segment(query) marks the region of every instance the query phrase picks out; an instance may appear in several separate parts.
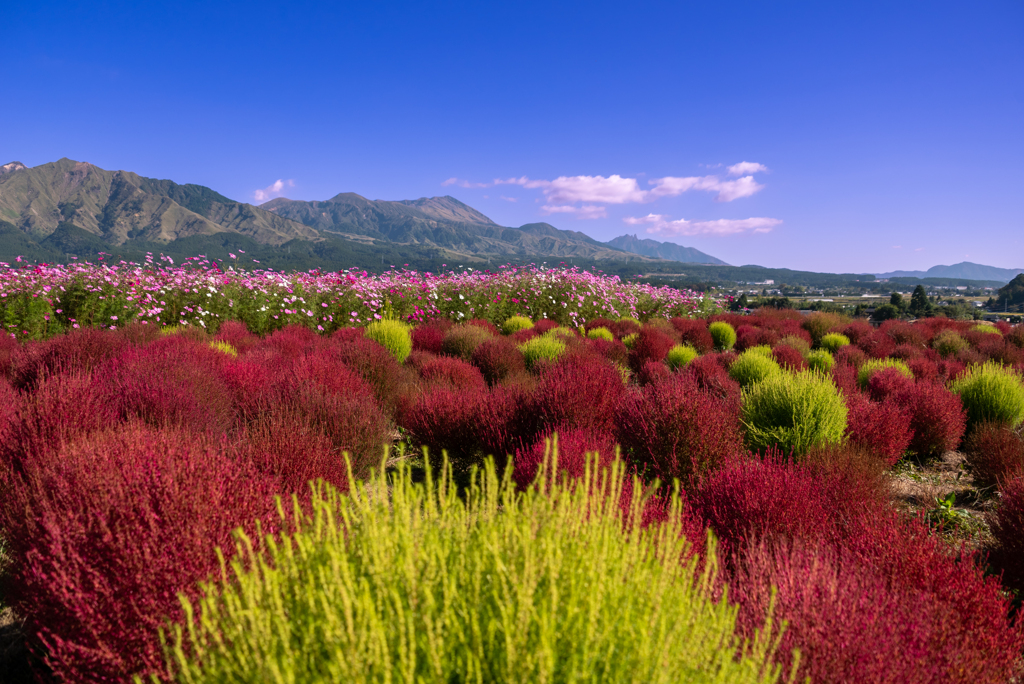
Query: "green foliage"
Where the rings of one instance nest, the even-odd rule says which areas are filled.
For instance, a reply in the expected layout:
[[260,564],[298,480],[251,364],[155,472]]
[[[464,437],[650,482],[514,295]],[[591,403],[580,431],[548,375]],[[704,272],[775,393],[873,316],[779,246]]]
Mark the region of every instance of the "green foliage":
[[772,347],[768,345],[758,345],[747,349],[746,349],[744,353],[755,354],[768,358],[774,358],[772,352]]
[[877,372],[885,369],[894,368],[908,378],[913,379],[913,374],[905,362],[897,359],[886,358],[884,359],[870,359],[863,363],[858,372],[858,385],[865,390],[872,375]]
[[711,322],[708,329],[717,350],[727,350],[732,348],[736,341],[736,332],[730,324],[724,321]]
[[666,361],[669,367],[673,370],[677,370],[686,366],[699,356],[698,352],[692,346],[679,344],[672,347],[667,354]]
[[680,499],[674,495],[667,522],[642,528],[640,484],[632,483],[632,507],[625,521],[619,504],[627,484],[621,462],[600,474],[589,471],[580,485],[552,479],[553,463],[542,469],[538,485],[520,494],[508,475],[500,480],[491,461],[482,473],[475,472],[465,496],[460,496],[447,470],[418,484],[404,465],[388,482],[376,477],[343,496],[324,484],[317,487],[308,505],[293,504],[295,516],[282,521],[291,531],[256,552],[254,542],[239,533],[236,558],[224,570],[224,580],[206,585],[198,604],[186,603],[189,624],[172,626],[167,641],[169,668],[180,683],[317,682],[776,682],[780,675],[764,628],[753,643],[743,643],[735,634],[736,610],[724,596],[716,598],[716,556],[686,558],[688,545],[679,523]]
[[953,356],[962,350],[970,346],[968,342],[956,332],[951,330],[945,330],[940,332],[933,338],[932,343],[933,348],[943,357]]
[[877,306],[872,315],[872,320],[879,321],[889,320],[899,318],[901,311],[893,305],[887,303]]
[[746,387],[764,380],[770,376],[783,373],[782,369],[779,365],[771,356],[767,356],[755,348],[743,352],[731,365],[728,372],[730,377],[738,382],[741,387]]
[[221,340],[216,340],[209,343],[211,347],[232,357],[237,357],[238,353],[236,349],[229,343]]
[[912,294],[909,309],[912,315],[919,318],[929,316],[934,308],[928,300],[926,292],[923,286],[919,284],[915,288]]
[[591,339],[601,339],[609,341],[614,341],[614,334],[606,327],[591,328],[587,333],[587,337]]
[[804,338],[793,335],[789,335],[781,339],[778,344],[788,346],[798,351],[805,357],[810,351],[810,346]]
[[503,322],[501,326],[501,329],[504,334],[509,335],[520,330],[532,328],[534,324],[530,319],[524,316],[515,315],[510,317]]
[[839,333],[828,333],[822,337],[819,343],[819,347],[833,354],[837,352],[841,347],[849,345],[850,341],[848,337]]
[[633,333],[623,337],[621,341],[627,349],[632,350],[635,343],[639,336],[639,333]]
[[554,328],[544,333],[545,337],[568,339],[576,338],[577,336],[573,329],[565,327],[557,327],[559,328]]
[[831,371],[835,363],[833,356],[827,349],[819,349],[807,353],[806,360],[810,369],[826,373]]
[[992,325],[979,324],[972,327],[970,331],[979,333],[1000,335],[1002,334],[999,329]]
[[810,334],[814,344],[818,345],[829,330],[836,328],[844,323],[844,319],[835,313],[817,312],[806,317],[800,326]]
[[565,352],[566,345],[556,337],[541,336],[532,339],[519,346],[525,361],[528,368],[532,369],[538,361],[543,360],[555,361]]
[[841,395],[829,377],[817,371],[803,371],[796,373],[775,373],[761,381],[743,389],[743,419],[748,447],[754,450],[762,450],[775,446],[795,455],[804,455],[810,448],[842,443],[847,423],[847,407]]
[[1000,423],[1015,428],[1024,422],[1024,382],[1011,370],[992,360],[983,364],[971,366],[965,374],[952,383],[951,390],[960,396],[968,417],[968,430],[985,421]]
[[442,353],[458,357],[468,361],[472,358],[473,353],[478,346],[492,337],[489,331],[479,326],[463,324],[452,327],[446,334],[442,344]]
[[392,356],[400,363],[404,362],[412,350],[412,341],[409,326],[401,321],[391,320],[380,320],[372,323],[365,328],[364,336],[377,342],[387,349]]

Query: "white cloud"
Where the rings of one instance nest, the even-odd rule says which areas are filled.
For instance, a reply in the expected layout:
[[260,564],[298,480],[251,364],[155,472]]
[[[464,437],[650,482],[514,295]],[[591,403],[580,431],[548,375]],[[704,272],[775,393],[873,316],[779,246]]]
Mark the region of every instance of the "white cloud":
[[768,172],[768,168],[762,164],[753,162],[748,162],[744,161],[728,167],[729,175],[736,176],[740,176],[763,172]]
[[723,236],[744,233],[767,233],[783,222],[778,219],[759,217],[753,217],[746,219],[722,219],[707,221],[692,221],[681,219],[673,221],[667,220],[666,216],[653,213],[643,217],[625,217],[624,222],[630,225],[647,225],[646,233],[660,233],[671,236]]
[[500,199],[513,203],[518,202],[518,198],[513,197],[509,197],[502,195],[500,195]]
[[579,207],[571,205],[545,205],[541,207],[542,211],[546,216],[555,213],[575,214],[577,219],[588,219],[607,218],[606,207],[595,205],[584,205]]
[[466,180],[462,180],[455,177],[451,177],[440,184],[444,186],[456,185],[465,188],[480,188],[489,187],[489,184],[485,183],[473,183]]
[[286,180],[279,179],[267,187],[254,191],[253,196],[256,202],[260,203],[265,202],[276,197],[282,196],[284,188],[289,187],[295,187],[294,181],[290,179]]

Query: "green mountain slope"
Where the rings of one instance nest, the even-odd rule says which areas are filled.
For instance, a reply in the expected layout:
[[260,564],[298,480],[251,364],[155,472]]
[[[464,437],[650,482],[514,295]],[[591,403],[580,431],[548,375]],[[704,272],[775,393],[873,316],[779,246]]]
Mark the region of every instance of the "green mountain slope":
[[171,181],[145,178],[131,172],[105,170],[88,163],[62,159],[56,162],[29,168],[19,165],[0,175],[0,218],[12,223],[34,239],[45,239],[63,223],[69,223],[100,238],[106,245],[119,246],[132,239],[164,244],[185,237],[230,232],[246,235],[263,244],[280,244],[295,238],[314,240],[320,238],[315,230],[242,203],[235,202],[203,186],[177,184]]
[[686,263],[701,263],[721,265],[726,265],[724,261],[694,249],[667,242],[663,243],[650,239],[639,239],[636,234],[620,236],[606,243],[622,250],[651,257]]

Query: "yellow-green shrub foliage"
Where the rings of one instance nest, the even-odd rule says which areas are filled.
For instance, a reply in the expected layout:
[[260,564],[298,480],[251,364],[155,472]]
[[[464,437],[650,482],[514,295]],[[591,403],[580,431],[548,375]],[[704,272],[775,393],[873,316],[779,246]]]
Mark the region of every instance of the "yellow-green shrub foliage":
[[621,341],[628,349],[632,350],[635,343],[639,336],[639,333],[633,333],[623,337]]
[[968,342],[956,332],[951,330],[945,330],[940,332],[933,338],[932,345],[935,350],[943,357],[949,357],[970,346]]
[[576,332],[571,328],[565,327],[558,327],[550,330],[543,334],[547,337],[566,339],[576,338],[577,336]]
[[237,357],[238,352],[230,343],[220,340],[210,342],[211,349],[212,348],[233,357]]
[[837,352],[841,347],[849,345],[850,341],[848,337],[839,333],[828,333],[822,337],[819,343],[819,347],[833,354]]
[[690,345],[675,345],[669,351],[666,357],[666,361],[668,365],[673,371],[686,366],[699,356],[698,352]]
[[543,359],[553,361],[558,359],[564,352],[566,347],[564,343],[556,337],[541,336],[534,338],[519,346],[525,361],[528,368],[532,369],[538,361]]
[[412,340],[409,326],[401,321],[393,320],[380,320],[369,324],[364,331],[364,336],[379,343],[389,351],[399,363],[404,362],[412,350]]
[[[639,502],[624,521],[619,503],[624,481],[622,464],[598,475],[590,471],[578,486],[564,480],[518,493],[509,476],[500,481],[491,462],[461,498],[448,477],[417,484],[404,467],[391,480],[357,484],[350,496],[320,486],[297,523],[286,522],[299,530],[267,544],[262,554],[243,536],[222,581],[205,587],[204,597],[185,612],[198,621],[170,630],[167,653],[176,681],[189,683],[300,682],[304,684],[382,682],[776,682],[780,676],[765,638],[744,644],[735,634],[736,609],[724,598],[713,599],[716,569],[712,550],[702,570],[695,557],[685,561],[687,543],[673,513],[666,522],[641,529]],[[638,484],[631,501],[642,500]]]
[[748,448],[762,450],[776,446],[786,454],[803,455],[811,448],[841,443],[847,426],[847,408],[843,398],[829,377],[817,371],[803,371],[796,373],[777,373],[742,390],[743,394],[742,414]]
[[732,348],[736,341],[736,332],[730,324],[724,321],[715,321],[710,324],[708,328],[717,350],[727,350]]
[[442,353],[461,358],[467,361],[471,360],[473,353],[477,347],[485,341],[492,338],[492,334],[488,330],[475,325],[461,324],[453,327],[446,333],[442,343]]
[[783,346],[788,346],[800,352],[805,357],[810,350],[810,346],[804,338],[793,335],[785,336],[779,341],[778,345]]
[[858,371],[858,384],[862,389],[866,389],[871,376],[880,371],[886,369],[893,368],[908,378],[913,379],[913,373],[903,361],[896,359],[887,358],[883,359],[870,359],[865,362]]
[[806,359],[807,363],[810,369],[827,373],[831,371],[835,363],[833,356],[827,349],[819,349],[807,353]]
[[601,339],[609,341],[614,341],[614,335],[607,327],[598,327],[589,330],[587,333],[587,337],[591,339]]
[[532,321],[528,318],[523,316],[512,316],[504,321],[501,326],[501,329],[504,334],[509,335],[514,333],[520,330],[532,328],[534,325]]
[[731,365],[728,372],[730,377],[738,382],[742,388],[761,381],[772,375],[783,373],[782,367],[770,355],[766,355],[756,349],[752,348],[743,352]]
[[977,324],[971,328],[971,332],[977,332],[981,333],[990,334],[1002,335],[998,328],[993,325],[981,324]]
[[1024,422],[1024,384],[1014,372],[996,362],[990,361],[983,364],[970,366],[964,375],[952,383],[951,390],[959,395],[967,413],[969,430],[983,422],[989,421],[996,422],[1015,428]]
[[819,344],[828,331],[844,324],[848,320],[836,314],[825,312],[816,312],[807,316],[802,322],[801,327],[811,335],[814,344]]

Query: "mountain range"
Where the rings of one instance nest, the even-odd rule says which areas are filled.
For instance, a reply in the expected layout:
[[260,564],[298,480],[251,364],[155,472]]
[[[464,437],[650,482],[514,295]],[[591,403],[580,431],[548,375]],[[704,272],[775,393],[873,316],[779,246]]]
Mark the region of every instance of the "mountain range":
[[677,257],[658,256],[656,246],[672,247],[689,262],[720,264],[724,262],[696,250],[644,239],[641,252],[618,244],[600,242],[582,233],[559,229],[547,223],[530,223],[517,228],[501,226],[478,211],[449,196],[399,201],[370,200],[353,193],[342,193],[324,201],[300,201],[278,198],[259,206],[236,202],[204,186],[147,178],[128,171],[108,171],[89,163],[63,159],[31,168],[16,161],[0,166],[0,258],[11,258],[11,250],[54,260],[72,255],[90,257],[98,251],[117,251],[124,254],[219,247],[258,248],[270,255],[310,253],[325,261],[365,258],[376,252],[398,257],[449,261],[520,257],[651,263]]
[[986,281],[996,281],[1007,284],[1019,274],[1024,272],[1024,268],[1007,269],[983,265],[966,261],[951,265],[939,265],[932,267],[926,271],[896,271],[875,275],[879,278],[950,278]]

